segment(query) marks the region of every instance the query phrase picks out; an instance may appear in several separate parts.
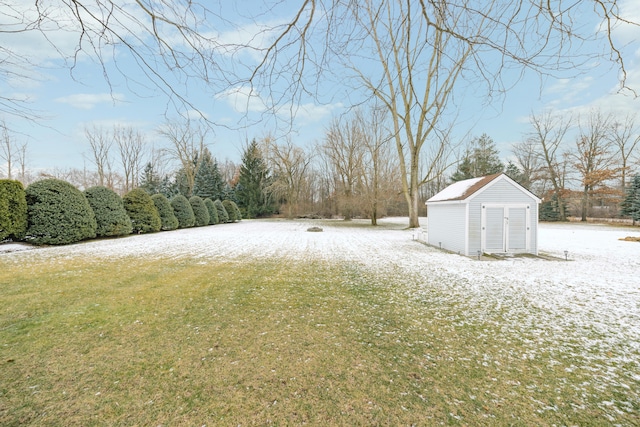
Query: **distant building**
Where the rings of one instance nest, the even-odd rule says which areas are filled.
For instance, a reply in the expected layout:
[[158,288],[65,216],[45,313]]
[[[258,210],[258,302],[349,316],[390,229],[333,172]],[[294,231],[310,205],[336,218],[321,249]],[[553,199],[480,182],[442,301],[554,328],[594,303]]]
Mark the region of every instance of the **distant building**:
[[427,202],[428,244],[468,256],[474,256],[480,251],[484,253],[529,253],[538,255],[538,206],[541,200],[533,194],[503,173],[465,180],[454,183],[432,197]]

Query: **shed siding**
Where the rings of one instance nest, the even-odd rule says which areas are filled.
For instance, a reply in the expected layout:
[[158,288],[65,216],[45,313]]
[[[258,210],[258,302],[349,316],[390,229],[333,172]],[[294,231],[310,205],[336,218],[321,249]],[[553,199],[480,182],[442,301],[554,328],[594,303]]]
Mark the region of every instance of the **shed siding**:
[[528,204],[530,207],[531,223],[530,242],[530,252],[537,254],[537,224],[538,206],[537,202],[526,193],[506,180],[501,180],[489,186],[470,198],[469,203],[469,240],[469,250],[472,255],[481,249],[481,208],[482,204],[501,204],[505,205],[516,204]]
[[443,249],[465,254],[465,234],[466,208],[465,204],[456,203],[452,204],[448,203],[434,204],[429,206],[427,219],[428,221],[428,243],[438,248],[441,243]]
[[[509,216],[509,229],[507,237],[499,232],[497,236],[491,236],[491,240],[508,238],[507,245],[510,251],[523,252],[526,246],[526,236],[516,234],[523,231],[523,223],[526,230],[526,218],[522,215],[529,215],[529,223],[530,227],[528,252],[537,254],[538,240],[538,199],[515,184],[505,177],[505,179],[497,179],[463,200],[436,202],[428,203],[428,242],[437,247],[442,241],[442,247],[468,256],[477,254],[482,248],[482,205],[501,205],[510,209],[504,211],[505,216]],[[529,206],[529,209],[521,210],[523,206]],[[517,208],[509,205],[519,205]]]

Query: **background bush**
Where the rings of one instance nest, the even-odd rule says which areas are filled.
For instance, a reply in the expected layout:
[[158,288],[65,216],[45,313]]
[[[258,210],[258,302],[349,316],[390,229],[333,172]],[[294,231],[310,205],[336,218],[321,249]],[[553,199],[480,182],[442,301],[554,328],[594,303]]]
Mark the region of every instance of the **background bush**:
[[95,237],[97,225],[94,213],[82,192],[69,183],[56,179],[46,179],[30,184],[26,190],[26,196],[28,223],[25,240],[37,244],[49,244],[56,245],[73,243],[82,240]]
[[169,201],[165,195],[157,193],[151,196],[155,206],[161,219],[161,230],[165,230],[165,231],[177,229],[179,224],[172,207]]
[[150,195],[140,188],[136,188],[123,196],[123,201],[125,209],[131,221],[134,233],[141,233],[156,232],[161,229],[161,219],[153,201]]
[[203,201],[201,197],[197,196],[193,196],[188,200],[191,206],[194,214],[195,220],[195,226],[199,227],[209,225],[210,218],[208,210]]
[[237,221],[241,221],[243,217],[241,212],[242,212],[236,202],[232,201],[231,200],[231,204],[234,209],[235,209],[236,213],[236,219]]
[[228,222],[235,222],[241,220],[241,215],[238,206],[231,200],[223,200],[222,203],[228,215]]
[[23,185],[18,181],[4,179],[0,181],[0,241],[10,238],[13,240],[23,240],[27,227],[27,211],[26,194]]
[[103,186],[95,186],[85,190],[84,194],[95,215],[97,225],[96,232],[96,237],[101,237],[118,236],[131,234],[132,230],[132,224],[125,208],[121,197],[112,190]]
[[214,205],[216,208],[219,220],[219,223],[225,223],[229,222],[229,217],[227,212],[222,202],[218,199],[214,200]]
[[204,201],[205,206],[206,206],[209,213],[210,219],[209,224],[212,225],[218,224],[219,222],[217,210],[212,200],[208,198],[207,197]]
[[171,200],[171,205],[179,224],[178,228],[184,228],[193,227],[195,224],[195,216],[191,205],[185,196],[180,194],[175,196]]

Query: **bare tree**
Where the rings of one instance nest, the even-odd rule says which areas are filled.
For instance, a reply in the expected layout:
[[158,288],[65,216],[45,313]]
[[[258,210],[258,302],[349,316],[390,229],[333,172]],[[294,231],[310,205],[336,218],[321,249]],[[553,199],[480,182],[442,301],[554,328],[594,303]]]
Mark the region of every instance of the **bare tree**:
[[512,151],[518,166],[521,170],[522,184],[525,188],[529,189],[535,193],[537,191],[534,187],[537,182],[541,180],[540,173],[542,162],[538,150],[538,141],[531,138],[525,140],[517,143],[512,146]]
[[[350,89],[363,97],[370,96],[377,98],[390,112],[403,181],[403,190],[409,209],[411,227],[418,227],[419,186],[433,178],[439,156],[434,156],[434,164],[425,166],[425,175],[418,175],[423,148],[434,145],[441,148],[432,151],[444,153],[444,123],[454,92],[462,79],[486,85],[488,95],[505,93],[513,82],[503,80],[503,71],[514,67],[530,69],[542,74],[565,73],[574,74],[599,54],[583,49],[574,49],[573,42],[583,44],[602,41],[609,47],[606,53],[620,67],[622,87],[626,86],[626,69],[622,55],[611,34],[612,28],[617,24],[637,25],[620,15],[617,1],[597,1],[595,6],[578,1],[568,5],[557,1],[541,2],[525,0],[511,2],[487,1],[479,8],[472,7],[466,0],[394,0],[386,2],[363,1],[359,2],[325,2],[306,0],[289,23],[283,26],[272,44],[263,50],[263,58],[252,75],[268,81],[291,81],[289,93],[314,92],[313,83],[299,77],[306,71],[308,76],[321,76],[333,61],[341,62],[352,74],[345,76],[342,67],[337,74],[341,82],[353,77]],[[594,34],[589,30],[573,23],[584,22],[585,17],[601,20],[603,31]],[[280,63],[296,64],[283,71],[277,67]],[[318,49],[318,40],[326,42],[326,50]]]
[[350,119],[342,120],[335,118],[327,130],[321,149],[322,154],[327,157],[327,162],[331,169],[332,175],[336,183],[336,188],[340,208],[345,220],[351,220],[356,212],[359,201],[358,194],[361,188],[363,172],[363,164],[365,152],[364,139],[361,128],[356,120]]
[[610,136],[611,141],[617,148],[617,154],[619,163],[621,168],[620,175],[620,188],[623,193],[627,185],[626,184],[627,173],[630,167],[630,162],[634,153],[640,142],[640,128],[635,124],[636,114],[627,114],[622,121],[613,121]]
[[599,111],[592,111],[585,123],[580,122],[580,134],[576,142],[576,150],[573,156],[574,164],[580,176],[582,188],[581,207],[581,220],[586,221],[592,195],[599,190],[602,195],[610,191],[604,185],[607,181],[616,178],[620,171],[613,150],[613,144],[608,134],[611,128],[612,116],[603,114]]
[[532,129],[528,137],[528,143],[534,146],[541,165],[540,171],[543,178],[551,184],[553,193],[558,204],[559,216],[561,220],[565,220],[567,216],[564,201],[566,190],[565,185],[567,156],[564,155],[563,148],[563,142],[571,123],[568,119],[566,120],[559,116],[548,111],[540,115],[530,115],[530,122]]
[[113,132],[113,138],[118,148],[123,174],[123,185],[122,192],[126,193],[137,187],[139,175],[142,169],[143,159],[145,148],[145,141],[142,135],[131,127],[121,127],[115,126]]
[[299,212],[299,205],[303,188],[308,179],[309,168],[311,163],[312,157],[301,148],[293,144],[291,140],[287,138],[283,143],[278,143],[270,137],[265,137],[262,142],[264,147],[263,150],[268,167],[271,170],[274,180],[269,189],[276,197],[284,197],[287,205],[287,217],[292,219],[294,212]]
[[401,187],[397,157],[394,152],[394,148],[391,144],[393,138],[385,125],[388,114],[386,109],[373,107],[364,114],[361,109],[356,111],[354,119],[360,130],[365,150],[362,165],[362,177],[364,208],[368,213],[372,225],[377,225],[377,221],[384,208],[385,203],[391,198],[392,194],[400,192]]
[[159,130],[160,135],[167,139],[170,146],[166,150],[169,156],[178,161],[186,178],[187,194],[189,197],[194,188],[195,178],[199,164],[198,160],[205,147],[205,143],[208,129],[197,122],[190,120],[185,120],[181,122],[175,121],[167,121]]
[[90,144],[92,161],[95,165],[97,169],[97,185],[104,186],[114,190],[114,179],[112,167],[113,159],[112,161],[111,150],[113,142],[112,136],[107,130],[93,126],[91,129],[85,127],[85,136]]
[[12,136],[3,120],[0,124],[1,131],[0,138],[0,159],[4,161],[6,171],[6,175],[8,179],[12,179],[12,163],[14,155],[14,142]]

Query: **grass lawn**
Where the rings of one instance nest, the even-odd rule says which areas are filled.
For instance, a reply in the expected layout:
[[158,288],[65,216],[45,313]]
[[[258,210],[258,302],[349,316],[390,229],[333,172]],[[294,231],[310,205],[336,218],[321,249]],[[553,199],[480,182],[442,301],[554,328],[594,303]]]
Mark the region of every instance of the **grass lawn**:
[[[638,391],[603,386],[600,380],[607,372],[580,368],[581,357],[568,342],[564,354],[539,348],[534,357],[529,357],[536,328],[516,332],[505,329],[499,310],[488,314],[483,321],[465,321],[465,310],[446,298],[444,287],[435,287],[420,300],[405,298],[393,290],[399,279],[392,274],[375,276],[352,265],[317,260],[306,262],[271,259],[212,263],[189,258],[106,260],[57,257],[38,259],[26,266],[0,259],[0,425],[94,426],[311,425],[639,425]],[[628,411],[605,403],[625,401]]]

